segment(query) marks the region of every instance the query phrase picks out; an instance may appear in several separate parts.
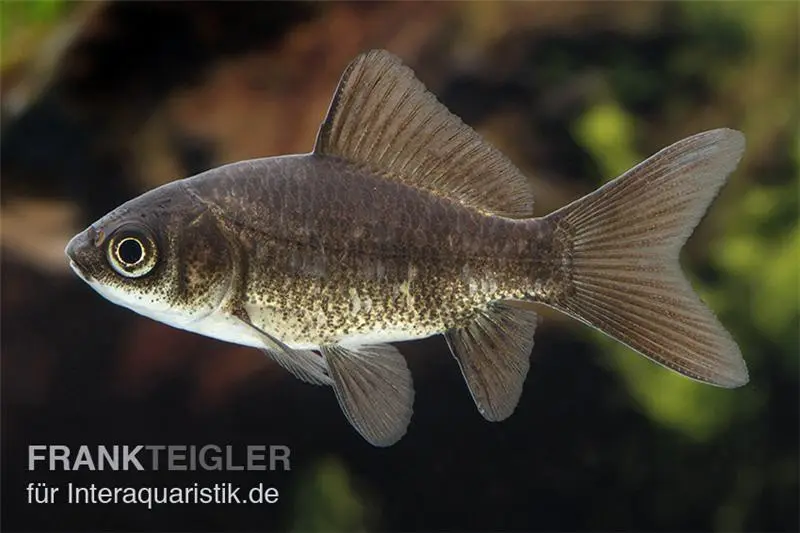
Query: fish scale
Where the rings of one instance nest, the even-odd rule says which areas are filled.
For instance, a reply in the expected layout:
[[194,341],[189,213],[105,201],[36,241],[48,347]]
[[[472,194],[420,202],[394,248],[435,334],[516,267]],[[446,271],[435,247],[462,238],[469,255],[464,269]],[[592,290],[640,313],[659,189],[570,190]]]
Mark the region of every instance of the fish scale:
[[[283,309],[258,326],[279,336],[290,344],[322,345],[377,328],[405,331],[412,337],[428,336],[462,323],[492,301],[533,291],[532,278],[550,278],[550,272],[530,275],[538,239],[546,238],[530,227],[539,222],[481,216],[448,199],[374,176],[343,161],[311,155],[284,159],[270,159],[222,168],[222,173],[194,180],[189,185],[197,196],[219,207],[221,213],[237,212],[237,220],[257,221],[258,231],[242,229],[240,234],[227,236],[229,245],[247,247],[248,273],[244,297],[248,306]],[[352,313],[350,289],[373,302],[370,310]],[[314,318],[324,313],[324,320],[293,320],[298,308]],[[380,280],[375,274],[378,269],[386,272]],[[281,207],[266,211],[264,205]]]

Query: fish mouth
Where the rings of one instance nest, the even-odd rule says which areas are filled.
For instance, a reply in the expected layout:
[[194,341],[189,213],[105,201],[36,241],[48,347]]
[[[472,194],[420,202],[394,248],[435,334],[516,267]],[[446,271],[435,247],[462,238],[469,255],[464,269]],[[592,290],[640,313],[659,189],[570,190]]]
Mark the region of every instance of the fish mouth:
[[74,260],[70,258],[69,264],[72,270],[83,280],[88,283],[92,281],[92,277],[82,269],[78,263]]
[[87,282],[92,281],[92,278],[88,273],[86,269],[81,265],[77,259],[77,250],[80,246],[82,238],[85,240],[84,234],[79,234],[72,238],[65,248],[65,253],[69,260],[69,266],[81,279]]
[[83,273],[80,266],[74,260],[70,259],[69,262],[69,266],[78,276],[80,278],[84,281],[89,281],[89,276]]

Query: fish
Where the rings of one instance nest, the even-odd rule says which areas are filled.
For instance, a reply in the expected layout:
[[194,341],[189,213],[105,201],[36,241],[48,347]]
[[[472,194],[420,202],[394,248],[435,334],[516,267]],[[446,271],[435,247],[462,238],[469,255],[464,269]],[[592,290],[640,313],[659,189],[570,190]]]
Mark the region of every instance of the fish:
[[444,106],[400,59],[386,50],[371,50],[356,57],[343,72],[310,153],[268,157],[231,163],[157,187],[117,207],[71,239],[65,251],[73,272],[106,299],[162,323],[231,343],[257,348],[302,381],[332,388],[345,417],[365,440],[377,447],[391,446],[405,435],[413,413],[414,387],[408,365],[395,343],[443,334],[480,415],[490,422],[508,419],[518,405],[530,364],[542,304],[598,330],[662,366],[697,381],[724,388],[741,387],[749,381],[747,367],[737,343],[693,290],[679,266],[680,250],[743,155],[746,140],[740,131],[724,128],[702,132],[673,143],[591,193],[547,215],[534,217],[534,197],[529,180],[510,160]]

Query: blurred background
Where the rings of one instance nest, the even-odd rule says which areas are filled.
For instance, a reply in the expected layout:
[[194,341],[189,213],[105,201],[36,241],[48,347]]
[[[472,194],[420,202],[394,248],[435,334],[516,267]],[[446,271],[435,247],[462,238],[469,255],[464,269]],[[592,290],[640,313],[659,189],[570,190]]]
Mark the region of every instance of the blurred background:
[[[2,175],[2,519],[5,530],[379,531],[483,530],[798,531],[798,319],[798,162],[798,19],[798,2],[144,3],[38,2],[2,2],[0,166]],[[660,148],[691,134],[720,126],[741,129],[749,144],[741,164],[686,247],[681,259],[693,284],[741,345],[752,379],[742,390],[720,390],[679,377],[577,323],[548,312],[537,336],[532,365],[519,408],[508,421],[492,425],[481,418],[441,337],[402,345],[417,384],[415,414],[406,437],[388,450],[372,448],[347,424],[330,390],[303,384],[253,349],[233,346],[167,327],[104,301],[69,271],[62,251],[69,237],[122,202],[154,186],[238,159],[309,151],[340,74],[355,54],[378,46],[401,56],[448,107],[511,157],[531,178],[542,215],[594,189]],[[286,444],[293,450],[291,473],[27,472],[29,444],[144,444]],[[28,482],[69,483],[172,486],[227,480],[242,485],[264,482],[280,488],[282,500],[274,506],[165,505],[151,511],[138,506],[35,506],[24,503]]]

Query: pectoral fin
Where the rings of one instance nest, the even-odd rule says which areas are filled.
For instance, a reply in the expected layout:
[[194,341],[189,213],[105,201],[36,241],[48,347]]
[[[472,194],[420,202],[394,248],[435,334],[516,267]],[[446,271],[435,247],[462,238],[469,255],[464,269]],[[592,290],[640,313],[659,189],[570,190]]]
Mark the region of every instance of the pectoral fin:
[[500,421],[510,416],[518,403],[529,367],[529,359],[533,345],[538,316],[534,311],[499,302],[492,305],[471,323],[465,327],[451,330],[445,333],[448,344],[460,367],[479,412],[489,421]]
[[305,382],[317,385],[332,385],[333,382],[327,372],[327,368],[324,360],[321,356],[310,350],[295,350],[290,348],[289,351],[284,350],[266,349],[262,350],[282,367],[287,370],[299,379]]
[[234,315],[243,323],[257,333],[265,345],[262,351],[270,357],[281,366],[299,379],[308,383],[319,385],[329,385],[333,383],[328,373],[328,369],[324,359],[319,355],[310,350],[298,350],[290,347],[280,340],[252,323],[246,313],[242,312]]
[[361,347],[355,350],[336,345],[323,346],[322,351],[328,365],[337,399],[345,415],[358,432],[369,442],[375,446],[384,447],[394,444],[405,434],[413,412],[414,389],[411,375],[404,358],[393,346],[386,344]]

